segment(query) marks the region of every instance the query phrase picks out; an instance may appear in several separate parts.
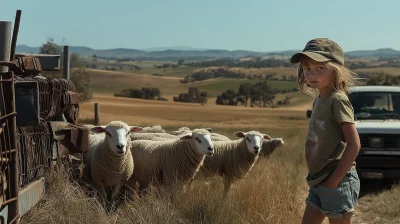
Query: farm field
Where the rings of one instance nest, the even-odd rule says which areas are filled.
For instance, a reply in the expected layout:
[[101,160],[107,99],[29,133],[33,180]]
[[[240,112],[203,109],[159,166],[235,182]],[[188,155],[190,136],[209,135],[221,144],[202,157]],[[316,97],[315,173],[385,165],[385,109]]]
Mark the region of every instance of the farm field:
[[[83,223],[246,223],[300,223],[308,188],[304,180],[306,173],[306,166],[302,146],[306,134],[307,122],[304,109],[307,105],[301,105],[285,108],[251,108],[192,104],[122,98],[117,98],[102,94],[95,94],[92,101],[81,104],[80,111],[81,123],[90,123],[93,119],[93,105],[96,101],[100,106],[100,120],[103,125],[112,120],[122,120],[132,125],[148,126],[158,124],[168,131],[184,126],[192,128],[199,127],[211,127],[213,131],[233,137],[233,132],[240,130],[244,131],[255,130],[266,133],[272,137],[283,137],[285,145],[277,149],[269,159],[261,158],[246,178],[235,183],[228,197],[222,201],[223,184],[221,179],[217,177],[200,179],[196,180],[192,189],[185,192],[178,191],[171,200],[167,198],[151,194],[147,197],[128,202],[113,213],[107,213],[94,198],[87,197],[82,189],[75,184],[68,181],[62,173],[57,173],[52,175],[46,200],[42,201],[23,218],[21,223],[53,223],[53,221],[68,223],[78,219]],[[396,185],[388,187],[386,191],[380,192],[381,188],[374,191],[366,187],[368,193],[361,198],[353,223],[395,223],[399,221],[397,216],[399,207],[399,187]]]

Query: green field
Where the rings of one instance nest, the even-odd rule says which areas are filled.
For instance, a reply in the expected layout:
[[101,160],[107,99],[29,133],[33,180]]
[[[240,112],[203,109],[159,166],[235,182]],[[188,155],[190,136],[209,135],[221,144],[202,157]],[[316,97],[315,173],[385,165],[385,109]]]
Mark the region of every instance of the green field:
[[[192,87],[196,87],[202,91],[206,91],[213,96],[216,96],[229,89],[238,90],[239,86],[244,83],[247,83],[254,84],[260,81],[260,80],[237,79],[218,78],[220,79],[205,80],[207,81],[198,82],[187,84],[182,85],[181,83],[181,86],[185,86],[187,88]],[[287,90],[292,89],[297,86],[295,82],[285,81],[268,81],[268,84],[273,88],[279,89],[282,90]]]
[[[163,96],[168,96],[177,95],[183,92],[187,92],[188,88],[192,87],[196,87],[201,91],[206,91],[214,97],[229,89],[237,90],[242,83],[249,83],[254,84],[260,80],[239,79],[223,78],[213,79],[197,82],[185,84],[181,84],[179,81],[180,79],[176,77],[169,77],[148,75],[117,72],[113,72],[97,70],[88,70],[91,76],[92,90],[95,93],[112,94],[120,92],[122,89],[131,88],[140,88],[143,86],[149,86],[159,88]],[[268,81],[269,85],[274,88],[287,90],[296,87],[296,83],[291,81]]]

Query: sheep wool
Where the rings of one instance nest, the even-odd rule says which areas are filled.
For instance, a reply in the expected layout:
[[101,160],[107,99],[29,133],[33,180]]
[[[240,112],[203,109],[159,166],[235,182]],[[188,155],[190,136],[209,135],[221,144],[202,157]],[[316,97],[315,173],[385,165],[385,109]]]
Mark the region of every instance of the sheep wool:
[[260,156],[268,158],[276,149],[277,148],[284,145],[284,142],[282,138],[273,138],[275,139],[263,141],[262,146],[262,148],[260,152]]
[[156,125],[152,126],[144,127],[142,131],[140,132],[143,133],[166,133],[166,131],[159,125]]
[[[214,147],[214,155],[205,158],[203,165],[200,169],[199,176],[208,177],[219,175],[224,178],[225,186],[225,195],[229,190],[231,185],[235,179],[239,179],[244,178],[253,167],[255,163],[259,157],[259,153],[253,153],[248,151],[245,138],[240,139],[227,141],[213,141]],[[259,135],[262,139],[264,135],[259,132],[255,131],[248,132],[249,134]]]
[[[138,140],[132,141],[132,147],[131,147],[135,168],[132,177],[134,183],[130,184],[135,184],[136,180],[142,186],[148,186],[151,182],[155,181],[159,183],[170,183],[176,181],[187,181],[193,178],[198,171],[204,160],[206,154],[199,154],[195,148],[194,141],[188,140],[173,139],[173,140],[160,141],[142,140]],[[195,129],[191,133],[209,134],[208,130],[202,129]]]
[[131,139],[134,140],[156,140],[161,139],[165,140],[172,139],[176,139],[180,137],[178,136],[166,133],[147,133],[137,132],[135,133],[131,133]]
[[[125,181],[132,175],[134,167],[132,156],[130,148],[131,142],[130,137],[127,138],[126,153],[122,156],[118,156],[110,152],[108,148],[107,139],[104,133],[100,135],[93,135],[89,136],[89,148],[92,150],[88,151],[90,159],[90,168],[91,178],[93,182],[103,182],[104,186],[113,186],[120,183],[120,182]],[[126,124],[116,121],[111,121],[107,126],[125,127],[125,128],[129,129]]]

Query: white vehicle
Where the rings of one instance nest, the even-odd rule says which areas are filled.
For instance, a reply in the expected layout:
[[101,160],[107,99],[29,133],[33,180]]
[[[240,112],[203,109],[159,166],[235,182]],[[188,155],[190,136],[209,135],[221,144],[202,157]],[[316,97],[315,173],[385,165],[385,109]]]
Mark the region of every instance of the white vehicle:
[[[353,107],[356,127],[359,134],[361,145],[361,149],[356,160],[359,177],[363,179],[400,179],[400,86],[358,86],[352,88],[349,97]],[[311,110],[307,110],[307,117],[311,117]]]

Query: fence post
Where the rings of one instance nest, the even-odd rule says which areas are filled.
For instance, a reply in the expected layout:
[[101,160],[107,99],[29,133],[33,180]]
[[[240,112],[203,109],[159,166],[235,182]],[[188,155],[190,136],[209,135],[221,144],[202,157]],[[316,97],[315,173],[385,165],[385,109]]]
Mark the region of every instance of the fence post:
[[100,104],[96,103],[94,105],[94,125],[98,125],[100,124],[99,111],[99,105]]
[[64,46],[63,49],[63,75],[64,79],[65,79],[69,80],[70,76],[69,73],[70,63],[69,50],[69,46]]
[[[11,47],[10,43],[11,41],[11,29],[12,23],[9,21],[0,21],[0,61],[7,61],[7,63],[10,59]],[[6,66],[0,66],[0,72],[8,72],[8,67]]]

